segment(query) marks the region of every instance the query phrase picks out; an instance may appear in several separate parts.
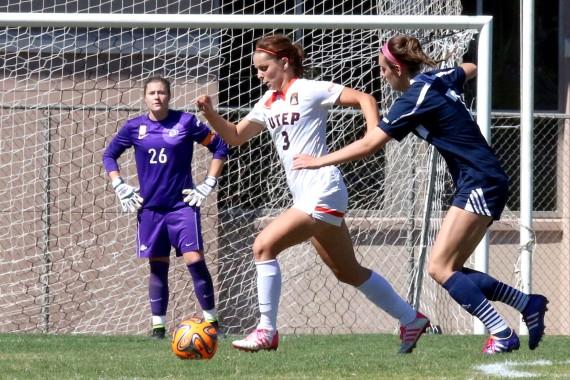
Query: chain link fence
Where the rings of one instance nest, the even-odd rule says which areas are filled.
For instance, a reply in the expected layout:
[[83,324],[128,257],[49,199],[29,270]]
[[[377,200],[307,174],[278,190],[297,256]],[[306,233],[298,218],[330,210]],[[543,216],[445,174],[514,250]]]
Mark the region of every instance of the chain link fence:
[[[533,188],[533,226],[534,246],[532,252],[532,275],[531,288],[533,293],[541,293],[547,296],[551,301],[546,321],[548,334],[570,334],[570,323],[567,317],[570,313],[570,237],[570,114],[535,113],[534,117],[532,182]],[[520,226],[517,222],[520,209],[520,191],[521,181],[520,162],[520,115],[513,113],[492,113],[492,145],[511,179],[511,194],[502,223],[491,227],[490,272],[499,278],[520,286]],[[500,310],[510,316],[511,320],[516,321],[518,314],[507,308]]]

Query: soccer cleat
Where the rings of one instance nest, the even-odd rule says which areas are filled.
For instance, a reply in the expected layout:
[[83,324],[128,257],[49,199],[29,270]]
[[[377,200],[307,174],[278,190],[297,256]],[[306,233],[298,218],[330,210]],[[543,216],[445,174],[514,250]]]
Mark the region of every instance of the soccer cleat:
[[416,346],[417,341],[418,341],[423,333],[427,330],[430,325],[430,322],[428,318],[419,312],[416,312],[416,318],[410,323],[406,325],[402,325],[400,328],[400,335],[401,345],[398,353],[411,353]]
[[222,328],[221,329],[220,324],[218,320],[211,320],[213,321],[208,321],[216,330],[217,333],[220,338],[224,338],[226,337],[224,332]]
[[499,338],[495,336],[491,335],[485,344],[482,351],[485,354],[495,354],[514,351],[519,349],[520,345],[519,339],[516,333],[511,328],[511,333],[509,337],[505,338]]
[[243,339],[232,342],[232,346],[237,349],[248,352],[256,352],[262,350],[276,350],[278,346],[279,340],[279,336],[277,331],[273,332],[269,330],[263,329],[257,329],[251,333]]
[[157,327],[153,327],[151,337],[155,339],[164,339],[166,334],[166,330],[164,326],[155,326]]
[[531,351],[537,348],[544,333],[545,328],[544,321],[545,314],[547,310],[547,305],[549,302],[547,298],[541,295],[529,294],[529,300],[525,308],[522,313],[523,320],[527,326],[529,335],[529,339],[528,344]]

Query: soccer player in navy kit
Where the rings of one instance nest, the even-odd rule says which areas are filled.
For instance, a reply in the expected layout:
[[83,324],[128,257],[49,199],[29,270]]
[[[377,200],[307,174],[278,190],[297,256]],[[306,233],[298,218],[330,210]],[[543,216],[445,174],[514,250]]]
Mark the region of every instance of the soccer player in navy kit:
[[[165,320],[169,296],[168,280],[169,260],[171,245],[176,249],[176,256],[182,256],[193,279],[194,289],[205,319],[218,328],[218,319],[215,303],[213,283],[204,259],[199,206],[215,187],[228,153],[227,144],[192,114],[168,109],[171,93],[169,80],[159,77],[152,77],[144,83],[144,100],[149,112],[127,121],[110,143],[103,154],[103,164],[125,212],[137,212],[138,225],[137,240],[137,256],[148,259],[150,268],[149,285],[149,298],[152,315],[153,337],[164,338],[166,329]],[[193,147],[195,142],[205,146],[214,154],[204,183],[195,187],[191,174]],[[137,172],[141,191],[125,183],[121,177],[117,160],[124,151],[134,146]]]
[[465,263],[483,237],[493,220],[498,220],[507,201],[508,185],[509,180],[494,153],[485,140],[461,97],[465,81],[476,76],[476,65],[465,62],[462,66],[420,73],[421,65],[436,66],[435,62],[424,53],[418,40],[412,36],[399,35],[393,37],[381,48],[379,59],[381,74],[393,89],[403,93],[394,103],[377,127],[369,128],[364,137],[335,152],[319,157],[300,155],[295,158],[294,168],[314,168],[347,162],[373,154],[392,138],[400,140],[411,132],[435,146],[446,162],[456,188],[452,204],[444,219],[430,255],[428,269],[430,276],[447,290],[451,297],[468,312],[482,321],[491,334],[482,351],[491,354],[519,349],[519,340],[516,334],[506,323],[489,301],[498,301],[508,304],[521,312],[529,330],[529,349],[536,349],[544,333],[544,317],[548,300],[542,295],[527,295],[483,273],[464,267]]

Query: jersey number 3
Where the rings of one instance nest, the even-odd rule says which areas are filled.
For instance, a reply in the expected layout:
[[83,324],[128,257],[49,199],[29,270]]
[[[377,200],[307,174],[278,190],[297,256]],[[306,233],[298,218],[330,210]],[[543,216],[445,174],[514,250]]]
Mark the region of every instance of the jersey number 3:
[[157,154],[157,150],[153,148],[151,148],[147,151],[150,155],[150,161],[149,159],[150,164],[159,164],[157,163],[163,164],[167,162],[167,156],[165,152],[165,148],[161,148],[159,152]]
[[282,148],[283,150],[287,150],[290,146],[290,143],[288,135],[286,131],[281,132],[281,134],[283,137],[283,144]]

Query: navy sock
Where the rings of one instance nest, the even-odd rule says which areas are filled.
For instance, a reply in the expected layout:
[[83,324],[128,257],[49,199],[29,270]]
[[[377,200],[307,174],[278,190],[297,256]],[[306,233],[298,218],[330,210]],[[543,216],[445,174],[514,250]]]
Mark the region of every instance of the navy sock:
[[497,338],[499,338],[503,339],[508,338],[511,336],[512,330],[509,328],[508,328],[504,330],[494,334]]
[[149,296],[151,311],[152,315],[161,316],[166,315],[167,308],[168,306],[169,296],[168,277],[169,263],[156,261],[149,261],[150,266],[149,287]]
[[528,295],[506,284],[499,281],[487,274],[468,268],[462,268],[462,273],[468,276],[471,281],[475,283],[484,294],[487,299],[491,301],[500,301],[516,309],[520,312],[522,312],[528,303]]
[[203,310],[211,310],[215,308],[215,304],[214,289],[212,279],[206,264],[205,260],[200,260],[187,266],[192,278],[196,296]]
[[453,299],[461,305],[467,312],[481,320],[488,330],[494,335],[508,328],[507,324],[494,308],[479,288],[468,276],[461,272],[455,272],[443,285]]

